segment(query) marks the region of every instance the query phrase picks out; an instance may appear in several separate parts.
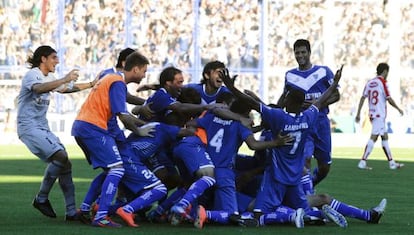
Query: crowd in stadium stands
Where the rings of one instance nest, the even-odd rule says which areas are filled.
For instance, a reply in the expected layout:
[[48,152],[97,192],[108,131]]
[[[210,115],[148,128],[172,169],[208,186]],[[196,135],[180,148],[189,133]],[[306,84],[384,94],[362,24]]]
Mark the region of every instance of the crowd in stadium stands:
[[[77,66],[81,67],[87,79],[93,79],[97,71],[114,65],[118,53],[126,44],[126,32],[130,32],[131,44],[151,59],[151,67],[157,69],[173,64],[185,71],[193,65],[194,20],[193,1],[132,1],[129,7],[132,17],[128,28],[123,24],[126,17],[124,5],[125,1],[107,0],[66,0],[62,37],[64,56],[60,59],[68,69]],[[267,50],[271,75],[268,84],[269,102],[275,102],[280,95],[284,73],[284,69],[295,64],[292,48],[292,43],[299,37],[307,38],[312,44],[312,61],[317,64],[328,64],[335,66],[346,63],[346,70],[352,68],[374,68],[378,62],[389,60],[389,49],[387,41],[389,36],[389,14],[382,3],[370,1],[335,1],[328,11],[327,4],[323,1],[291,1],[269,1],[268,38]],[[199,16],[199,45],[202,66],[207,61],[215,59],[222,61],[237,72],[241,68],[258,68],[259,61],[260,27],[260,7],[257,2],[245,1],[201,1]],[[50,44],[57,41],[57,1],[48,1],[48,6],[42,6],[41,1],[27,0],[24,5],[16,1],[2,0],[0,4],[0,66],[25,66],[25,61],[29,52],[41,44]],[[413,47],[414,31],[413,3],[405,2],[400,4],[402,12],[401,29],[401,67],[413,69],[414,63]],[[335,114],[351,114],[357,104],[362,85],[370,76],[361,78],[355,76],[343,80],[341,91],[342,97],[340,102],[332,107]],[[409,91],[413,85],[411,81],[401,79],[401,102],[412,111],[413,92]],[[246,73],[239,76],[238,81],[247,89],[257,92],[259,88],[258,77],[251,73]],[[87,93],[64,97],[69,101],[61,111],[66,112],[76,110]],[[4,110],[12,94],[16,94],[16,87],[3,84],[1,88],[11,92],[1,92],[0,110]],[[21,79],[23,72],[0,72],[0,79]],[[328,43],[335,46],[331,47],[333,63],[327,63],[324,53]],[[323,28],[324,21],[334,19],[333,29],[336,35]],[[152,76],[147,82],[155,82],[158,77]]]

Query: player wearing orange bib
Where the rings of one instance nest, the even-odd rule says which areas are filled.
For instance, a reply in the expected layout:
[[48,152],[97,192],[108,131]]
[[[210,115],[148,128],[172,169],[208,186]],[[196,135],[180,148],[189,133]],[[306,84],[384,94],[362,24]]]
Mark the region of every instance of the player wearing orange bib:
[[[100,173],[90,186],[95,189],[97,184],[101,184],[99,208],[92,224],[93,226],[108,227],[120,227],[120,225],[111,221],[108,215],[108,210],[117,190],[118,184],[124,174],[124,170],[121,158],[114,135],[109,132],[113,129],[108,129],[108,121],[114,116],[118,117],[125,127],[134,133],[139,136],[148,136],[152,128],[141,129],[138,126],[144,123],[127,112],[126,104],[127,84],[133,82],[138,83],[144,78],[149,62],[146,57],[135,51],[127,57],[125,64],[124,72],[117,74],[109,74],[98,81],[82,106],[72,128],[72,134],[84,152],[86,157],[95,170],[97,168],[102,168],[106,174],[103,177]],[[82,205],[83,209],[90,206],[85,203],[86,197]],[[91,195],[89,191],[87,195]]]

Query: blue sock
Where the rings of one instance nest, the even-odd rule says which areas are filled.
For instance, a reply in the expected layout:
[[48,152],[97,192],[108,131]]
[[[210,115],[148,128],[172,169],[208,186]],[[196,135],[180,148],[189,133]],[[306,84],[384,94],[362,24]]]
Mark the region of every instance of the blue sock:
[[228,224],[229,222],[229,216],[230,216],[228,212],[224,211],[207,211],[206,209],[206,214],[209,221],[211,221],[216,222],[222,224]]
[[314,193],[312,178],[310,174],[306,174],[301,177],[301,182],[305,195],[313,195]]
[[162,214],[163,214],[165,210],[169,210],[173,205],[179,201],[186,192],[186,189],[184,188],[177,188],[176,191],[175,191],[156,208],[156,212],[161,215]]
[[102,185],[102,187],[99,204],[99,208],[97,213],[95,217],[95,220],[99,220],[104,218],[108,215],[108,211],[110,206],[112,202],[115,197],[117,191],[117,187],[124,173],[124,168],[121,168],[117,167],[119,168],[114,168],[110,169]]
[[127,212],[132,213],[142,209],[147,206],[148,206],[164,197],[167,193],[167,189],[165,185],[164,184],[160,184],[149,190],[145,192],[134,200],[123,207],[123,209]]
[[306,215],[316,217],[321,219],[325,219],[324,215],[323,215],[321,210],[317,209],[318,210],[308,209],[310,210],[306,210]]
[[215,184],[215,179],[209,176],[203,176],[192,184],[188,190],[184,195],[180,201],[178,202],[178,206],[180,206],[184,208],[186,208],[197,198],[201,195],[202,195],[205,190]]
[[352,206],[346,204],[335,199],[333,199],[330,205],[331,207],[340,213],[345,216],[363,220],[368,221],[370,218],[370,212],[366,210],[362,209]]
[[291,208],[282,206],[279,206],[275,212],[265,214],[260,216],[259,221],[259,222],[261,225],[272,224],[280,224],[289,223],[293,220],[292,217],[295,213],[295,210]]
[[80,207],[81,211],[90,211],[90,210],[92,203],[96,201],[101,192],[101,187],[105,179],[107,173],[103,172],[101,173],[95,177],[91,183],[87,193]]

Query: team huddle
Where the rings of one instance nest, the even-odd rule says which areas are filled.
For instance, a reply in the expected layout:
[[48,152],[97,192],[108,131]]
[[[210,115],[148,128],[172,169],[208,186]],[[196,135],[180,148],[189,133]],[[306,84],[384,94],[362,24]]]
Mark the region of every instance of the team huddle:
[[[56,51],[49,46],[39,46],[29,60],[31,68],[22,81],[22,87],[18,99],[18,136],[28,149],[47,164],[40,189],[33,201],[33,206],[46,216],[53,218],[57,216],[48,198],[52,186],[57,179],[64,196],[66,206],[65,221],[78,221],[98,227],[123,227],[122,223],[110,219],[116,216],[121,218],[126,226],[137,227],[139,221],[149,221],[155,223],[170,223],[175,226],[184,223],[191,223],[199,230],[210,223],[228,224],[251,227],[257,227],[274,224],[294,224],[298,229],[307,225],[332,223],[342,227],[348,227],[347,216],[374,224],[378,223],[386,208],[387,200],[383,198],[378,205],[368,210],[349,205],[326,194],[316,194],[313,188],[328,175],[332,161],[331,154],[332,149],[330,123],[328,116],[330,104],[340,101],[339,87],[343,65],[334,73],[326,66],[313,65],[310,61],[311,50],[309,41],[300,38],[292,46],[298,67],[286,72],[283,93],[276,104],[266,104],[251,91],[241,91],[235,85],[236,76],[231,76],[225,65],[219,61],[211,61],[204,66],[200,83],[184,84],[183,71],[173,66],[164,68],[159,75],[159,84],[145,84],[138,90],[153,89],[152,95],[145,99],[130,94],[127,89],[127,83],[140,83],[144,76],[150,63],[149,59],[137,51],[128,48],[121,51],[116,67],[103,70],[92,82],[75,83],[79,76],[77,70],[73,70],[61,79],[54,78],[55,67],[59,62]],[[69,93],[91,88],[90,92],[73,123],[72,134],[92,169],[103,169],[91,182],[80,206],[76,206],[71,163],[65,148],[56,135],[51,132],[46,117],[51,92]],[[381,135],[391,170],[404,166],[392,159],[386,139],[385,116],[378,120],[372,115],[373,125],[372,139],[358,167],[367,170],[366,160],[378,136]],[[386,105],[386,99],[402,113],[387,91],[384,97],[376,93],[375,99]],[[377,72],[385,88],[389,67],[381,65]],[[239,148],[244,142],[254,153],[253,157],[239,154]],[[255,126],[250,117],[252,110],[260,114],[261,123]],[[358,110],[357,121],[365,98],[372,94],[364,94]],[[136,106],[130,113],[127,108],[127,102]],[[311,162],[312,157],[317,161],[317,166],[312,169]],[[255,132],[260,132],[260,140],[255,139]],[[127,137],[121,126],[129,131]]]

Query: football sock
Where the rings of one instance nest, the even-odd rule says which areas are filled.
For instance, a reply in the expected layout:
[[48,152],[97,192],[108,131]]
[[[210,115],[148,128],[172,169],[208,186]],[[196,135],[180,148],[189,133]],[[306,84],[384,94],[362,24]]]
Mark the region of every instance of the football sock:
[[167,189],[164,184],[160,184],[149,190],[145,192],[140,196],[135,199],[134,200],[123,207],[124,211],[129,212],[127,213],[132,213],[136,211],[140,210],[149,205],[159,200],[164,197],[167,193]]
[[58,162],[53,161],[49,163],[48,164],[45,170],[43,179],[40,188],[39,192],[37,196],[37,201],[41,203],[45,202],[48,198],[48,196],[50,192],[63,167],[63,165]]
[[[76,214],[76,207],[75,192],[75,188],[72,177],[72,170],[69,168],[62,172],[59,177],[59,182],[58,180],[61,189],[63,193],[66,207],[66,215],[72,216]],[[69,162],[66,164],[70,167],[71,167],[71,163]]]
[[260,216],[259,221],[260,225],[272,224],[276,224],[289,223],[294,220],[295,212],[295,210],[291,208],[283,206],[279,206],[275,212],[264,214]]
[[230,216],[228,212],[224,211],[212,211],[206,210],[206,216],[208,221],[211,221],[222,224],[228,224],[229,222],[229,216]]
[[324,219],[325,217],[323,215],[321,210],[319,209],[313,210],[315,209],[309,209],[307,210],[306,211],[306,215],[313,217],[318,217],[316,218]]
[[173,205],[179,201],[186,192],[186,189],[184,188],[177,188],[176,191],[175,191],[156,208],[156,212],[161,215],[162,214],[163,214],[165,210],[169,210]]
[[368,157],[372,151],[375,143],[372,139],[369,139],[364,151],[362,158],[362,160],[367,160],[368,158]]
[[184,195],[180,201],[178,202],[178,206],[180,206],[184,208],[186,208],[208,188],[213,186],[215,183],[215,179],[209,176],[203,176],[192,184],[188,190]]
[[301,182],[305,195],[312,195],[314,194],[313,183],[310,174],[306,174],[301,177]]
[[109,208],[115,196],[117,189],[117,187],[121,179],[124,174],[124,168],[118,167],[116,168],[111,168],[108,173],[103,183],[99,202],[99,208],[97,213],[95,217],[95,221],[100,220],[106,217],[108,213]]
[[388,142],[388,140],[382,140],[382,147],[385,154],[388,160],[388,161],[392,161],[393,160],[392,157],[390,148]]
[[101,193],[101,188],[104,181],[106,177],[106,172],[103,172],[101,173],[95,177],[91,183],[87,193],[80,207],[81,211],[90,211],[90,210],[92,203],[96,201]]
[[340,213],[345,216],[363,220],[368,221],[370,217],[370,212],[366,210],[355,207],[336,200],[337,199],[333,199],[330,204],[331,207]]

